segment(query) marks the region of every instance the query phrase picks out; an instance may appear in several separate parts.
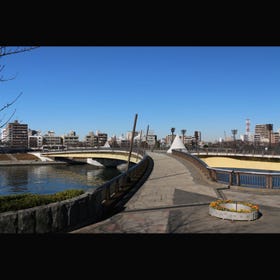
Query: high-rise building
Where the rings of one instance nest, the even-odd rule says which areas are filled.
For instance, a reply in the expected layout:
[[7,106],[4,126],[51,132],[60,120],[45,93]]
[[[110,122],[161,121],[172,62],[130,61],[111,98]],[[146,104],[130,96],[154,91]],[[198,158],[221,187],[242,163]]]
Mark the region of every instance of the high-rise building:
[[259,138],[261,142],[266,142],[271,141],[271,134],[273,131],[273,124],[258,124],[256,125],[255,126],[255,135],[259,135]]
[[16,120],[12,123],[8,123],[5,130],[5,137],[3,140],[3,142],[7,142],[10,148],[14,148],[27,149],[28,147],[28,125],[19,123],[18,120]]

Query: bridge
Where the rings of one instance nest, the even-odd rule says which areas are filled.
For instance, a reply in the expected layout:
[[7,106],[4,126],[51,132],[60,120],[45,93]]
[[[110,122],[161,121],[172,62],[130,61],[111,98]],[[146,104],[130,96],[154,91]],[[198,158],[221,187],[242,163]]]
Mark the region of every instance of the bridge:
[[143,151],[132,151],[129,159],[129,151],[125,150],[103,149],[94,149],[90,150],[73,150],[45,152],[41,153],[42,156],[54,159],[55,160],[59,160],[72,162],[79,161],[83,161],[89,164],[100,166],[111,167],[119,165],[128,162],[136,164],[136,163],[140,162],[143,157]]

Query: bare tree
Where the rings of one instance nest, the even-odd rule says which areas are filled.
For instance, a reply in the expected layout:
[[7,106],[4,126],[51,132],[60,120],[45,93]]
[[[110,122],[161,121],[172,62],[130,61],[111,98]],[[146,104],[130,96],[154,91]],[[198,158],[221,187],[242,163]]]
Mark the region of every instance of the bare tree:
[[[0,46],[0,59],[5,56],[12,55],[29,51],[39,47],[10,47]],[[0,113],[2,113],[15,103],[20,97],[22,94],[22,92],[20,92],[16,97],[6,104],[0,106]],[[14,109],[14,111],[10,114],[8,118],[0,118],[0,128],[3,128],[11,119],[14,115],[16,111],[16,109]],[[15,76],[7,78],[3,78],[5,77],[2,75],[0,75],[0,82],[4,82],[12,80],[16,77]],[[5,67],[5,65],[1,65],[0,63],[0,74],[2,73]]]

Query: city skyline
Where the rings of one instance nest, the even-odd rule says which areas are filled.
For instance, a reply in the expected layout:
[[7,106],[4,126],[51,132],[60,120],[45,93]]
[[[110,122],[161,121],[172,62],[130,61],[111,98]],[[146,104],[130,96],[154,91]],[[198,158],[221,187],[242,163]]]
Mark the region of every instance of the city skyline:
[[280,124],[278,115],[280,60],[280,47],[192,47],[188,46],[156,47],[116,47],[112,46],[98,47],[93,46],[81,47],[54,47],[46,46],[31,51],[0,58],[0,65],[5,65],[1,76],[15,78],[9,81],[1,83],[1,105],[7,104],[19,94],[23,93],[14,105],[5,112],[6,118],[16,107],[16,112],[11,121],[18,120],[23,123],[28,123],[29,128],[44,131],[54,130],[57,135],[63,135],[75,130],[82,140],[89,131],[99,131],[107,133],[109,138],[114,135],[118,136],[132,130],[135,113],[138,115],[136,130],[146,132],[147,125],[160,139],[170,134],[171,127],[175,127],[175,134],[181,134],[181,129],[187,129],[186,135],[193,135],[194,131],[200,131],[203,141],[216,141],[226,133],[230,137],[232,129],[237,129],[238,135],[246,133],[246,119],[250,119],[252,133],[256,124],[274,123],[274,131],[278,131]]

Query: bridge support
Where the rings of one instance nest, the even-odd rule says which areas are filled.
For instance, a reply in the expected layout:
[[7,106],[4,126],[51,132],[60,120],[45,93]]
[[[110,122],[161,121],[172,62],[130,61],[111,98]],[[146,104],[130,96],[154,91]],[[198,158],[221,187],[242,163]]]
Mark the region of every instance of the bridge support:
[[120,165],[124,163],[124,161],[123,160],[100,158],[93,159],[91,158],[87,158],[87,163],[98,167],[104,167],[102,168],[109,167],[113,167],[115,168]]
[[104,165],[97,161],[92,159],[93,158],[87,158],[87,162],[88,164],[93,165],[99,167],[106,167]]

